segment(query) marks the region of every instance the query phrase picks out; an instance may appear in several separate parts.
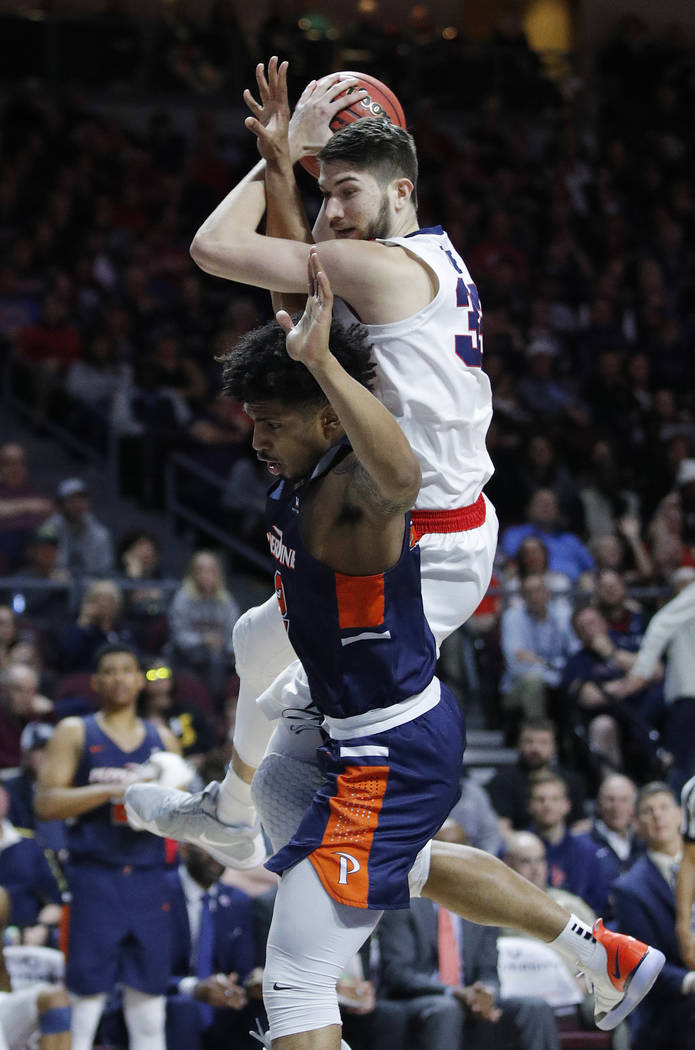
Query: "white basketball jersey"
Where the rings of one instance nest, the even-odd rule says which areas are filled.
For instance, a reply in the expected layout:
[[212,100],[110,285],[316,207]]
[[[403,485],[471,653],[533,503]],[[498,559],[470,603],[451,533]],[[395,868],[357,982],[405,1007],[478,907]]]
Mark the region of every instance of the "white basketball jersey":
[[[404,237],[386,239],[380,243],[400,246],[419,259],[435,274],[439,288],[433,300],[420,312],[395,323],[365,326],[373,347],[378,369],[374,392],[397,419],[419,460],[423,483],[415,505],[417,509],[448,510],[474,503],[494,470],[484,442],[492,414],[490,382],[482,367],[482,315],[477,290],[465,265],[441,227],[423,229]],[[334,313],[344,323],[354,323],[355,317],[344,302],[336,301]]]

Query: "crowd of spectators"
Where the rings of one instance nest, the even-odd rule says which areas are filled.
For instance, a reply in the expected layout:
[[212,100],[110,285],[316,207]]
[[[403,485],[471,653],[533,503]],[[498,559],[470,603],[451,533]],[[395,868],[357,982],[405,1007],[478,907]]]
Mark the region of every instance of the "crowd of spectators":
[[[691,710],[695,710],[695,375],[688,350],[695,331],[695,154],[690,122],[695,93],[695,52],[683,35],[658,36],[632,15],[623,19],[599,52],[590,80],[551,81],[516,26],[506,21],[486,47],[442,36],[421,12],[405,31],[383,26],[365,12],[342,36],[318,17],[304,26],[275,15],[262,29],[261,55],[290,57],[293,90],[358,53],[360,67],[389,81],[401,96],[417,140],[421,162],[420,215],[423,227],[441,221],[468,261],[485,310],[485,359],[496,409],[488,440],[496,471],[488,489],[503,526],[492,591],[464,632],[445,649],[443,670],[452,669],[451,648],[471,646],[487,722],[518,743],[518,763],[494,776],[487,796],[470,777],[453,821],[460,837],[500,853],[538,884],[575,895],[610,919],[620,904],[614,886],[641,851],[635,832],[636,789],[658,777],[676,792],[695,768]],[[223,132],[220,114],[200,107],[190,139],[173,111],[153,108],[145,126],[89,107],[74,90],[54,94],[36,80],[8,92],[0,106],[0,346],[36,424],[58,415],[86,442],[101,441],[108,426],[120,437],[123,493],[161,507],[163,466],[173,450],[183,450],[227,486],[214,504],[203,483],[189,482],[188,498],[247,541],[262,544],[263,471],[248,450],[249,423],[235,403],[218,397],[217,353],[270,313],[266,297],[196,272],[186,250],[196,228],[256,157],[238,111],[238,133]],[[79,477],[62,479],[53,493],[35,489],[22,444],[6,442],[0,451],[0,775],[15,771],[0,805],[0,878],[19,842],[12,826],[30,827],[40,848],[61,854],[61,827],[35,821],[30,805],[39,754],[57,719],[97,708],[90,681],[94,653],[108,640],[135,645],[147,673],[141,712],[172,731],[203,781],[225,766],[236,693],[231,631],[240,609],[225,583],[224,563],[214,551],[196,549],[173,590],[164,586],[158,537],[142,531],[119,536],[92,511],[88,488]],[[344,991],[351,1045],[369,1050],[385,1026],[393,1038],[405,1020],[387,1003],[412,997],[406,1020],[413,1026],[438,1004],[455,1033],[472,1017],[473,992],[446,997],[442,977],[421,974],[423,954],[409,956],[410,988],[394,944],[414,945],[435,920],[423,909],[369,951]],[[219,2],[205,28],[173,4],[158,29],[154,84],[159,89],[214,97],[236,88],[249,59],[229,5]],[[141,45],[137,28],[115,3],[99,25],[113,43],[101,86],[122,84]],[[60,898],[60,887],[34,850],[35,878],[20,926],[33,927]],[[640,828],[650,850],[669,852],[649,824],[652,793],[646,792]],[[73,84],[92,83],[90,50],[82,48]],[[308,208],[317,205],[316,185],[301,174]],[[465,703],[473,685],[451,676]],[[586,987],[571,1001],[584,1011]],[[497,1020],[491,999],[483,1025]]]

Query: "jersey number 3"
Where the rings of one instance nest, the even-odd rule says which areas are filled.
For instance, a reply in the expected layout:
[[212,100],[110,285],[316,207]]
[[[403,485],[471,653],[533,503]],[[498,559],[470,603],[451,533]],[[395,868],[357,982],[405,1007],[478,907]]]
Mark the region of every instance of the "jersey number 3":
[[481,367],[483,351],[481,330],[482,314],[478,293],[474,284],[466,285],[463,278],[459,276],[456,287],[457,307],[465,312],[466,332],[455,336],[455,352],[467,366]]

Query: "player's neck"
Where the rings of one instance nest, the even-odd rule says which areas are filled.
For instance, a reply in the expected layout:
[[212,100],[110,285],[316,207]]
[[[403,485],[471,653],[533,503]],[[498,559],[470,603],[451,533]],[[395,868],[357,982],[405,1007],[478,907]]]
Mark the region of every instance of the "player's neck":
[[415,232],[419,229],[419,224],[417,215],[413,209],[409,209],[395,217],[392,228],[389,235],[391,237],[403,237]]
[[135,704],[124,706],[120,705],[112,707],[104,706],[98,714],[97,719],[103,723],[111,727],[126,730],[136,726],[139,722]]

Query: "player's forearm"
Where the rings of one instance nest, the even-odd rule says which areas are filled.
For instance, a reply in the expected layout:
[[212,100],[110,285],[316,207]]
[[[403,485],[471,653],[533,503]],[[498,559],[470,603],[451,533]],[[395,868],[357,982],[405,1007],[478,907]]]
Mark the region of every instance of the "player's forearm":
[[[265,161],[260,161],[230,192],[203,223],[196,233],[190,248],[190,254],[200,268],[220,276],[226,276],[224,270],[227,257],[231,268],[235,258],[235,248],[257,229],[266,209],[265,182]],[[233,272],[229,275],[235,279]]]
[[[266,235],[271,237],[313,244],[313,240],[291,164],[289,160],[283,166],[269,161],[266,166],[265,181],[267,207],[266,216]],[[271,291],[272,306],[275,313],[282,308],[291,314],[302,310],[306,301],[306,296]]]
[[406,509],[412,505],[418,493],[421,479],[419,463],[399,425],[391,414],[365,387],[350,376],[331,355],[324,363],[311,368],[312,373],[326,395],[339,418],[360,464],[369,475],[384,501]]
[[124,784],[113,783],[101,785],[86,785],[81,787],[49,788],[38,788],[35,798],[34,806],[37,817],[42,820],[59,820],[79,816],[108,802],[112,799],[122,797]]

